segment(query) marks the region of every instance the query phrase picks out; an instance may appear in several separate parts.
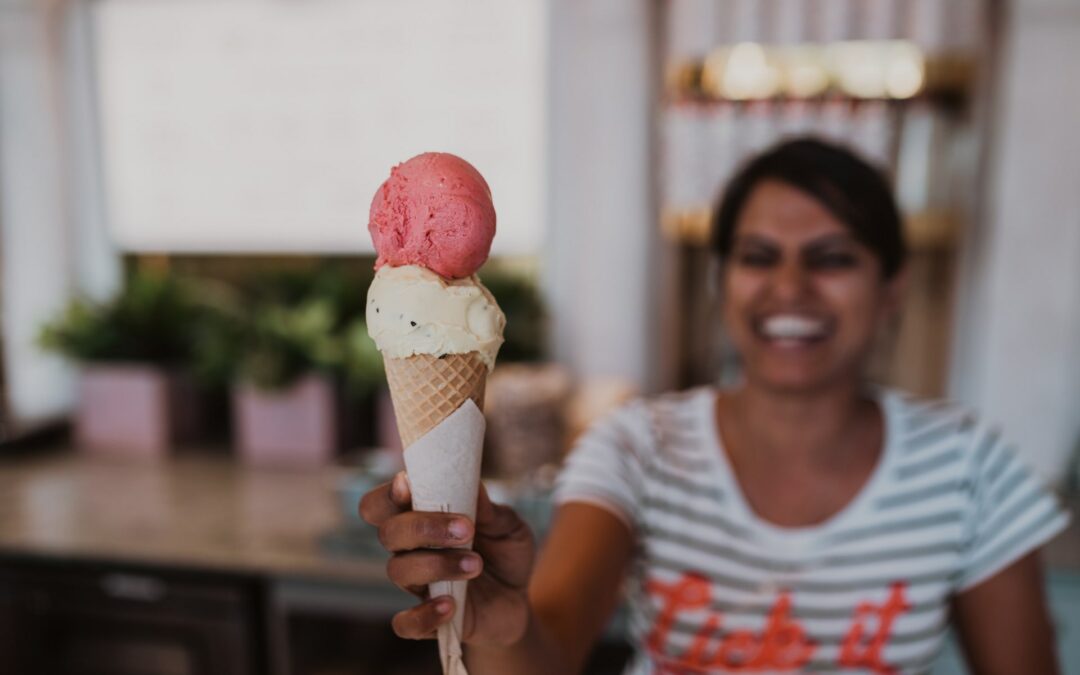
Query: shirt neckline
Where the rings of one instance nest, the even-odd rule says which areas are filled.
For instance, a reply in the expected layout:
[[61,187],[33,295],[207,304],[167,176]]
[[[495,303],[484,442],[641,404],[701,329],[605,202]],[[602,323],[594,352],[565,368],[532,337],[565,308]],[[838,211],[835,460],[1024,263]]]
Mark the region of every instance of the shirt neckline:
[[715,405],[719,392],[716,388],[708,387],[699,398],[698,421],[702,426],[707,445],[706,453],[718,471],[724,492],[729,498],[728,503],[756,532],[763,533],[773,539],[785,540],[790,543],[815,538],[826,532],[835,529],[858,514],[879,490],[889,473],[896,451],[899,427],[894,393],[889,390],[875,387],[870,392],[881,410],[883,427],[883,448],[871,473],[853,497],[842,507],[822,522],[810,525],[791,527],[779,525],[760,516],[749,504],[737,479],[721,438],[715,415]]

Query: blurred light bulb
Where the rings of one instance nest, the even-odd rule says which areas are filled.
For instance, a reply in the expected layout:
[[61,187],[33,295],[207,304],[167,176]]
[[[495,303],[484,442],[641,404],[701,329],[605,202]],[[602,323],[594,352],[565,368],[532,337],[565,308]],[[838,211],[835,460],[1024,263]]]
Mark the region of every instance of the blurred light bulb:
[[820,95],[828,89],[830,82],[829,74],[822,61],[818,48],[808,47],[786,49],[782,54],[784,89],[788,95],[794,98],[810,98]]
[[779,70],[770,63],[762,46],[756,43],[741,43],[732,48],[726,62],[721,83],[722,93],[728,98],[736,100],[759,99],[772,97],[779,91],[781,77]]
[[849,95],[856,98],[884,98],[886,91],[886,69],[887,52],[879,44],[863,41],[851,41],[829,45],[829,59],[831,67],[836,75],[842,90]]
[[918,94],[924,86],[926,77],[924,56],[917,46],[908,42],[895,42],[892,47],[886,77],[886,86],[889,96],[898,99],[910,98]]

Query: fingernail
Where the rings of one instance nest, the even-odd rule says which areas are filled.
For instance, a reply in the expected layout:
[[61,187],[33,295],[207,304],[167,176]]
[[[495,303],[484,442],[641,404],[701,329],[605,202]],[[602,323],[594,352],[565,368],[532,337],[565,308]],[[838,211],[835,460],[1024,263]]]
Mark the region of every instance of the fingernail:
[[468,522],[460,519],[455,519],[450,522],[448,526],[448,531],[451,537],[455,539],[462,540],[467,539],[469,532],[469,526]]
[[435,606],[435,610],[438,614],[445,615],[450,613],[451,609],[451,604],[449,600],[444,599],[436,601]]
[[393,479],[391,489],[394,497],[400,501],[404,499],[406,491],[405,474],[402,472],[398,472]]
[[474,556],[466,556],[460,560],[460,567],[462,571],[471,573],[480,569],[480,560]]

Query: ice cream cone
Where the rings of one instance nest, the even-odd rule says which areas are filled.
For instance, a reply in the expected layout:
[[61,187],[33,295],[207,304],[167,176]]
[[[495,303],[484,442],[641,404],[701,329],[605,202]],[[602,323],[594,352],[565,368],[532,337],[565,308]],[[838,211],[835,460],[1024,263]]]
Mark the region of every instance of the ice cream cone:
[[403,446],[407,447],[460,407],[466,399],[471,399],[482,409],[488,369],[477,353],[450,354],[439,357],[426,354],[420,354],[405,358],[385,358],[385,368],[398,427]]
[[[441,356],[417,355],[403,359],[386,359],[385,366],[399,431],[405,450],[405,464],[412,491],[414,510],[462,513],[473,519],[478,491],[484,432],[484,422],[481,410],[488,369],[476,352]],[[438,630],[439,649],[444,673],[448,675],[467,675],[462,660],[461,640],[467,589],[467,581],[431,583],[429,590],[432,597],[451,595],[455,601],[456,610],[452,621]]]
[[[482,409],[486,379],[502,343],[506,317],[475,274],[487,259],[495,229],[495,211],[489,186],[476,169],[461,158],[445,153],[423,153],[393,168],[372,199],[368,228],[377,253],[376,273],[368,292],[365,316],[369,333],[383,357],[416,511],[456,513],[475,518],[485,426]],[[439,627],[438,638],[444,675],[466,675],[461,642],[466,595],[466,581],[431,583],[430,596],[453,595],[456,609],[453,620]]]

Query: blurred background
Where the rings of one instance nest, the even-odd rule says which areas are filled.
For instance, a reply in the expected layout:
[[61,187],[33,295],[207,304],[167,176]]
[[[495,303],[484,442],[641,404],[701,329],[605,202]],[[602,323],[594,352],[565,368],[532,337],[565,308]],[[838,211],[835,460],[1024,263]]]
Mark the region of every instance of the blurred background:
[[[739,368],[718,324],[706,239],[711,206],[727,178],[750,155],[790,135],[813,134],[847,144],[889,173],[904,212],[913,258],[904,314],[883,339],[874,366],[874,378],[923,396],[955,399],[1000,422],[1024,459],[1067,497],[1080,479],[1080,138],[1080,4],[1071,0],[483,0],[466,3],[409,0],[0,0],[0,673],[312,675],[438,673],[435,647],[393,639],[388,618],[411,599],[383,581],[384,558],[354,513],[359,495],[397,470],[400,454],[378,353],[366,335],[362,310],[375,256],[366,230],[369,199],[393,165],[425,150],[453,152],[471,161],[492,185],[499,226],[491,260],[479,274],[508,315],[507,340],[488,386],[485,470],[492,490],[544,529],[551,479],[573,438],[592,421],[629,397],[733,378]],[[1080,534],[1075,528],[1050,546],[1050,587],[1067,673],[1080,671]],[[627,652],[616,619],[588,672],[617,673]],[[935,672],[964,672],[950,649]]]

